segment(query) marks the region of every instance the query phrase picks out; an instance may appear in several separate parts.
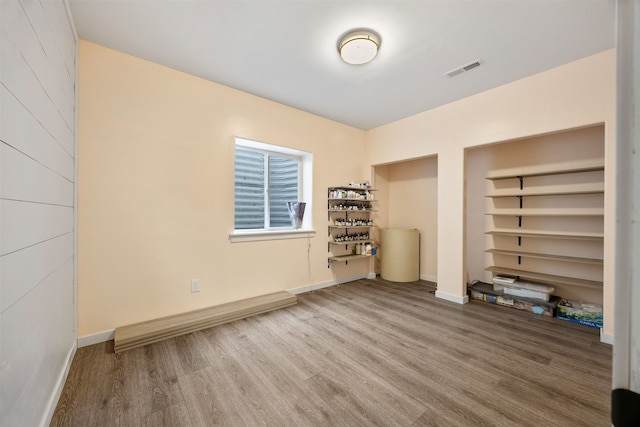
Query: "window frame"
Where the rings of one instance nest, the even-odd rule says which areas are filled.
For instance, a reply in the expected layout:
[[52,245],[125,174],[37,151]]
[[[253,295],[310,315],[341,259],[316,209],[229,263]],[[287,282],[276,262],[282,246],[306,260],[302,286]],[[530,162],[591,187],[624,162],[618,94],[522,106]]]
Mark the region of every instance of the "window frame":
[[[311,202],[313,167],[313,154],[299,150],[236,137],[234,147],[234,176],[233,181],[234,185],[233,220],[232,232],[228,235],[231,243],[238,242],[300,238],[315,237],[315,231],[312,227]],[[238,147],[266,153],[265,160],[266,165],[265,172],[267,179],[269,174],[268,161],[268,156],[273,156],[296,159],[298,163],[298,201],[305,201],[306,207],[302,226],[299,230],[292,227],[270,227],[269,196],[265,197],[265,228],[257,229],[235,229],[235,150]]]

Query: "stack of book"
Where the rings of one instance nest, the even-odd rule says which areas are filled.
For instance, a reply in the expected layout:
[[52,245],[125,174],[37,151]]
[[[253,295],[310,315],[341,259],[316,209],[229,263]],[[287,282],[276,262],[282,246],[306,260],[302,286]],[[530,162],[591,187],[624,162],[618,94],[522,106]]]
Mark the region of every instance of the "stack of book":
[[[549,301],[505,294],[503,291],[495,291],[493,284],[475,281],[468,286],[470,298],[529,312],[539,315],[554,317],[556,314],[556,309],[561,298],[557,296],[550,296]],[[504,289],[504,285],[498,285],[497,288]],[[519,288],[508,287],[511,290]]]

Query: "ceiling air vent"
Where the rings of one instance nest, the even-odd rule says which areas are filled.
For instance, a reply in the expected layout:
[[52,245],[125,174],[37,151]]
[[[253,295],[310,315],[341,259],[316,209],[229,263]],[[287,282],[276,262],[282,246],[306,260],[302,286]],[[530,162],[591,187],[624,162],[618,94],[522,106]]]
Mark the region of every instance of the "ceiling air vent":
[[477,60],[453,69],[443,74],[450,78],[454,77],[467,71],[469,71],[481,65],[482,61],[481,59],[477,59]]

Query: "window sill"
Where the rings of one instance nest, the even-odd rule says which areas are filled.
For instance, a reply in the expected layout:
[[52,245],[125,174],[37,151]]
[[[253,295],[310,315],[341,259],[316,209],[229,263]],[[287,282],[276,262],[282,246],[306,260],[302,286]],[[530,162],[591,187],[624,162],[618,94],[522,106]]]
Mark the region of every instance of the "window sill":
[[285,230],[263,231],[235,231],[229,234],[229,238],[232,243],[244,242],[259,241],[276,240],[287,239],[308,238],[315,237],[315,230],[308,230]]

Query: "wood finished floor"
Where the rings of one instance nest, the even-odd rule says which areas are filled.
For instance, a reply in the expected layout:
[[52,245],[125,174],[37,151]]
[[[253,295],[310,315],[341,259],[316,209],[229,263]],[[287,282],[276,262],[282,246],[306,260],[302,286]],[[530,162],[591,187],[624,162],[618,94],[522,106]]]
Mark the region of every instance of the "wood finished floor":
[[474,301],[463,306],[436,299],[428,282],[397,284],[378,279],[358,281],[300,296],[298,305],[114,355],[113,341],[78,349],[51,424],[57,426],[480,426],[609,426],[611,347],[600,343],[597,329]]

